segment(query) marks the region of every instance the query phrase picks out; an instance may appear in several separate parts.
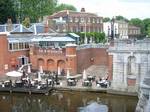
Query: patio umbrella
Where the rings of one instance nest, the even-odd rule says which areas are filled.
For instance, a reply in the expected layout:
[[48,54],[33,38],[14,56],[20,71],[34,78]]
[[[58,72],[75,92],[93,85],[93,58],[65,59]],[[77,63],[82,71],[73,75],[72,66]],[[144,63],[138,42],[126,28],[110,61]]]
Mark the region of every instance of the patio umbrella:
[[28,73],[31,73],[31,68],[29,64],[28,67]]
[[70,73],[68,68],[67,71],[67,80],[70,76]]
[[60,68],[59,66],[58,69],[58,75],[61,75]]
[[39,71],[42,75],[43,72],[43,70],[42,66],[40,66]]
[[38,81],[41,81],[41,74],[42,73],[38,72]]
[[11,72],[7,72],[6,75],[10,77],[21,77],[23,74],[21,72],[15,71],[9,71]]
[[83,80],[86,80],[87,78],[86,71],[84,69],[83,74]]

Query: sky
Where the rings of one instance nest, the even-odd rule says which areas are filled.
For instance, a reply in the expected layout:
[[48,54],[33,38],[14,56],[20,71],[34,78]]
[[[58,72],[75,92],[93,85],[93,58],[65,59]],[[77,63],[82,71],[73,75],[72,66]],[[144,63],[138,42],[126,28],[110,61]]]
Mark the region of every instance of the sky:
[[58,0],[58,3],[63,3],[72,5],[76,7],[78,12],[80,9],[84,7],[86,11],[87,12],[91,12],[103,17],[108,17],[113,18],[111,17],[121,15],[129,19],[134,18],[138,18],[142,19],[146,18],[150,18],[150,0]]

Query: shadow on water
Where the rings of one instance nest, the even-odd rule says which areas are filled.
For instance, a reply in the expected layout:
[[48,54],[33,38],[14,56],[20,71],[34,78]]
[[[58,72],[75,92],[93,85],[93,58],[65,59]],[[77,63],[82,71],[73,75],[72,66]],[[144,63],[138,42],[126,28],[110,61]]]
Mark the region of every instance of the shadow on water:
[[108,110],[110,112],[134,112],[137,103],[137,99],[136,97],[124,96],[120,96],[100,93],[80,92],[55,92],[47,96],[45,95],[31,94],[33,95],[24,94],[20,94],[14,93],[10,94],[6,93],[1,93],[0,96],[0,112],[104,112]]

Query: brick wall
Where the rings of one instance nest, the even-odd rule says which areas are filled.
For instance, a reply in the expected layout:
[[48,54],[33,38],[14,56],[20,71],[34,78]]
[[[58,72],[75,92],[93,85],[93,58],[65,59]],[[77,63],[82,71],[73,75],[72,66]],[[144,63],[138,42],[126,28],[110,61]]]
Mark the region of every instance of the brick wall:
[[83,70],[88,68],[89,66],[94,65],[104,65],[108,66],[108,54],[106,50],[106,48],[89,48],[87,49],[82,49],[77,51],[77,69],[78,73],[82,73]]

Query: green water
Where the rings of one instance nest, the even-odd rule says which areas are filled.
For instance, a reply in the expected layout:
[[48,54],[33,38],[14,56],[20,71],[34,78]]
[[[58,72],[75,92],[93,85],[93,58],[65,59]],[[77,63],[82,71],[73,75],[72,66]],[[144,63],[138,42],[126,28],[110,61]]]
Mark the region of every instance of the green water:
[[4,93],[0,93],[0,112],[80,112],[82,111],[78,108],[85,107],[92,102],[97,102],[102,105],[106,105],[108,108],[109,112],[134,112],[137,102],[137,97],[122,96],[106,94],[102,93],[98,93],[80,92],[52,92],[51,94],[46,96],[47,95],[31,94],[33,95],[23,94],[19,94],[11,93],[13,94]]

